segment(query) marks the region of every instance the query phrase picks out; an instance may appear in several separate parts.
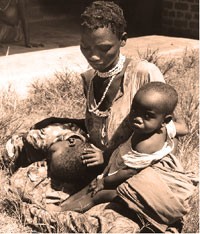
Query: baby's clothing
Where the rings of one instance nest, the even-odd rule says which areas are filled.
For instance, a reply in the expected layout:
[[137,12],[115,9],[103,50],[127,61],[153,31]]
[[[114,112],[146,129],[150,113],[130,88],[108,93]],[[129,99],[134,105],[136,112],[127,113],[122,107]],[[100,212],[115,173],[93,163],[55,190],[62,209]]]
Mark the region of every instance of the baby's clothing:
[[122,144],[117,150],[118,153],[113,156],[112,154],[112,160],[111,158],[112,163],[109,163],[110,165],[108,176],[117,173],[118,170],[126,166],[130,168],[138,169],[142,169],[147,167],[157,162],[164,157],[172,152],[174,145],[173,138],[175,137],[176,133],[176,129],[174,124],[171,120],[166,126],[167,139],[163,146],[161,150],[158,151],[151,154],[141,153],[136,151],[131,148],[131,136],[130,138],[126,144]]

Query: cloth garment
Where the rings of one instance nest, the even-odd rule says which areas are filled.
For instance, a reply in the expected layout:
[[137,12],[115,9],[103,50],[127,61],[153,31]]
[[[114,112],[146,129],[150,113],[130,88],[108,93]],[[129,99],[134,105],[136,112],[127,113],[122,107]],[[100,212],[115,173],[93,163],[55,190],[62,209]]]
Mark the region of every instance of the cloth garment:
[[11,23],[8,23],[0,22],[0,41],[1,43],[5,43],[21,41],[23,38],[23,34],[21,24],[19,17],[18,9],[17,4],[18,4],[18,0],[1,0],[0,3],[0,14],[1,18],[9,17],[11,18],[7,21]]
[[189,199],[193,193],[198,181],[196,177],[193,173],[189,172],[184,172],[182,167],[178,159],[173,155],[169,154],[162,158],[159,162],[154,164],[150,167],[144,169],[134,176],[130,178],[125,182],[120,185],[117,189],[118,196],[127,204],[128,208],[132,210],[142,217],[148,221],[162,232],[166,230],[167,226],[173,225],[176,221],[182,219],[189,210]]
[[[19,135],[13,135],[8,141],[6,145],[7,153],[7,159],[10,169],[12,166],[12,171],[16,171],[20,167],[29,166],[31,163],[43,160],[47,160],[48,166],[48,171],[49,175],[52,179],[76,185],[83,186],[90,182],[92,178],[97,175],[98,171],[93,169],[88,168],[82,163],[81,156],[83,152],[85,147],[90,147],[86,134],[79,128],[74,124],[68,123],[70,124],[54,124],[50,125],[45,128],[41,129],[35,129],[31,130],[27,133]],[[64,154],[57,149],[63,148],[64,146]],[[57,151],[55,153],[55,147]],[[82,177],[82,180],[79,178]]]
[[38,169],[37,164],[33,163],[27,167],[21,168],[11,177],[9,186],[6,189],[9,197],[11,193],[15,200],[20,200],[20,205],[22,208],[22,215],[26,224],[36,228],[41,232],[48,232],[79,233],[85,232],[90,233],[138,233],[140,229],[140,223],[134,215],[130,215],[128,210],[122,205],[118,203],[101,204],[94,207],[85,213],[83,214],[69,211],[63,212],[55,212],[51,211],[51,204],[56,204],[58,205],[68,198],[70,194],[75,192],[75,188],[66,183],[60,183],[49,178],[47,174],[47,167],[43,166]]
[[21,29],[21,25],[19,22],[19,24],[15,26],[11,26],[1,23],[0,24],[0,41],[1,43],[5,43],[21,41],[23,38],[23,34]]

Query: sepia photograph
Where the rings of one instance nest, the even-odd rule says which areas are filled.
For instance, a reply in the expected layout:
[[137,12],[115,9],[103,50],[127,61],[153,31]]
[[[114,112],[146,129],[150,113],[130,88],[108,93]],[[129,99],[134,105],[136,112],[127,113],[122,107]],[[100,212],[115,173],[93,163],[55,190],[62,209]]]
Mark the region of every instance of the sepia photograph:
[[199,233],[199,0],[0,0],[0,184],[0,233]]

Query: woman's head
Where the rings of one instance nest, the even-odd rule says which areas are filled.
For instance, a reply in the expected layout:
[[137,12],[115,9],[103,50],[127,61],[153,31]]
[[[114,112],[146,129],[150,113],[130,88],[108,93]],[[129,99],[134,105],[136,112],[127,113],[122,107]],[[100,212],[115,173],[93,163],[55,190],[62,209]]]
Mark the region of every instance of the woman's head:
[[86,28],[91,30],[94,31],[98,29],[98,28],[102,28],[107,27],[105,28],[110,28],[115,35],[120,39],[122,35],[125,31],[126,26],[126,22],[123,14],[123,10],[116,4],[114,2],[106,1],[95,1],[88,7],[86,9],[81,16],[81,24],[82,28]]
[[107,71],[114,67],[118,61],[120,51],[120,47],[124,46],[126,43],[127,35],[125,32],[126,23],[124,18],[122,9],[119,6],[112,2],[104,1],[96,1],[91,4],[84,12],[81,16],[81,42],[80,47],[83,54],[89,63],[94,69],[102,72]]
[[175,89],[171,85],[160,82],[150,82],[139,89],[135,96],[133,100],[130,116],[130,120],[132,124],[135,129],[139,129],[146,133],[152,132],[158,129],[171,120],[173,112],[177,104],[178,100],[178,95]]

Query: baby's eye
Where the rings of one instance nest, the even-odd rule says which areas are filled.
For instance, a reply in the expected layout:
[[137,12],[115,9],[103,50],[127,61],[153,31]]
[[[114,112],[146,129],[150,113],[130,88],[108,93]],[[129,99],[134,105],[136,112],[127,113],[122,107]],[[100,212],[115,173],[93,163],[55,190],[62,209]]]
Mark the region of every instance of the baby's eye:
[[150,119],[154,117],[151,113],[145,113],[144,118],[149,120]]

